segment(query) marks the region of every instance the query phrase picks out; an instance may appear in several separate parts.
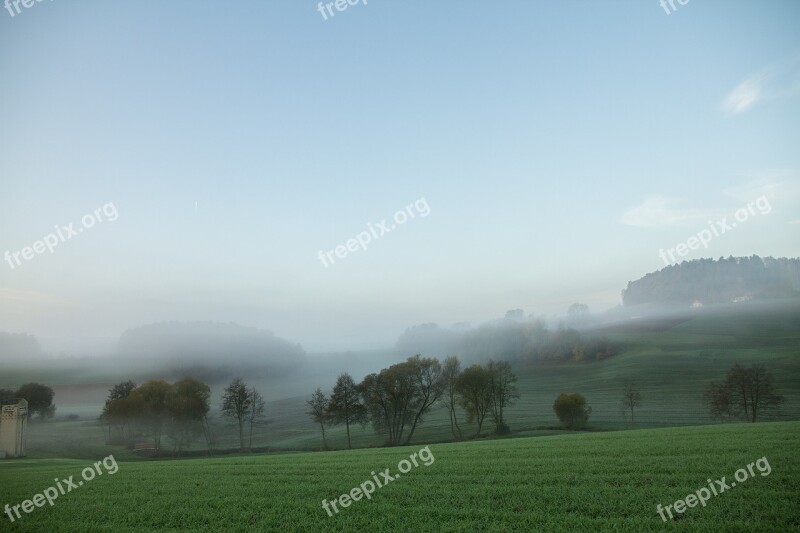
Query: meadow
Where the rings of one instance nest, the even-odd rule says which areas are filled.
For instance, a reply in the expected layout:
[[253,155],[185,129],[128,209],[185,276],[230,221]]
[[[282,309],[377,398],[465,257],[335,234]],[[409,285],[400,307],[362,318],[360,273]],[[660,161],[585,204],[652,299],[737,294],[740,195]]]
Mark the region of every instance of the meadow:
[[[774,377],[777,390],[786,398],[778,420],[797,420],[800,412],[800,307],[795,304],[787,307],[762,309],[755,305],[724,312],[707,313],[678,320],[667,319],[640,324],[636,321],[596,331],[620,347],[619,353],[609,359],[589,364],[555,365],[515,365],[520,398],[507,412],[508,422],[515,436],[539,436],[560,432],[559,423],[552,410],[553,401],[561,392],[578,392],[584,395],[593,409],[588,430],[595,431],[692,425],[714,423],[702,402],[702,392],[710,381],[721,380],[732,364],[764,363]],[[380,361],[369,371],[363,357],[356,367],[344,357],[338,366],[335,359],[326,361],[325,368],[308,369],[315,374],[293,380],[253,383],[269,398],[266,415],[271,423],[254,431],[253,447],[302,451],[321,448],[320,430],[307,416],[305,402],[317,386],[329,391],[338,372],[351,371],[360,380],[365,372],[378,370],[386,365],[387,353],[379,353]],[[69,399],[75,403],[64,403],[65,397],[56,397],[60,416],[80,411],[79,421],[60,420],[46,424],[30,424],[28,454],[32,457],[94,457],[96,449],[104,449],[102,430],[96,422],[107,385],[103,385],[88,401],[75,392]],[[414,442],[444,442],[452,439],[446,410],[437,407],[426,418],[415,434]],[[36,379],[48,383],[56,382],[89,385],[114,381],[95,367],[90,381],[70,373],[60,378],[30,370],[22,378],[23,368],[15,371],[19,376],[4,375],[9,380]],[[633,380],[642,392],[642,405],[636,409],[633,425],[622,410],[621,399],[625,380]],[[352,431],[354,447],[371,447],[383,445],[383,437],[366,428],[354,427]],[[216,449],[237,447],[234,431],[218,420],[219,434]],[[329,446],[345,448],[344,426],[327,429]],[[462,414],[461,426],[466,436],[475,433],[476,427],[464,423]],[[218,385],[212,410],[219,410]],[[397,354],[395,361],[402,360],[406,355]],[[194,449],[202,449],[199,439]]]
[[[800,528],[800,461],[797,450],[800,422],[777,422],[577,434],[429,445],[434,462],[414,468],[372,494],[330,516],[322,509],[322,499],[334,500],[388,467],[394,475],[399,461],[420,450],[421,446],[342,451],[127,462],[119,460],[119,470],[113,475],[102,475],[57,499],[53,507],[36,508],[12,524],[4,514],[0,529],[11,532],[272,531],[567,531],[788,531]],[[25,459],[5,461],[0,467],[1,504],[17,504],[52,485],[55,478],[77,477],[90,460]],[[669,505],[724,475],[730,484],[736,470],[765,456],[772,472],[753,477],[664,523],[656,511],[656,504]]]

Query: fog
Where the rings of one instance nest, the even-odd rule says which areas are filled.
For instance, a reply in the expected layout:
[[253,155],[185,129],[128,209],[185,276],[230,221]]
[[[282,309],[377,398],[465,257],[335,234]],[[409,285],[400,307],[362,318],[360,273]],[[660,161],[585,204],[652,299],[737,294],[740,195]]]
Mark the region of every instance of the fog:
[[[211,10],[170,3],[145,16],[139,5],[49,3],[6,19],[0,42],[4,78],[0,154],[0,359],[0,388],[40,378],[56,385],[87,383],[100,389],[120,379],[176,379],[192,373],[216,386],[238,374],[272,382],[281,395],[306,394],[344,369],[362,375],[419,352],[442,357],[456,351],[467,360],[501,355],[527,360],[562,360],[567,346],[589,359],[616,349],[600,337],[604,327],[644,317],[680,315],[692,306],[796,297],[798,273],[795,263],[772,264],[750,284],[736,268],[675,288],[684,261],[701,271],[716,258],[790,258],[800,256],[800,163],[797,158],[800,64],[786,49],[796,36],[780,38],[744,10],[723,28],[709,7],[668,15],[638,5],[634,36],[627,5],[598,10],[549,4],[515,4],[516,15],[482,6],[459,9],[430,4],[424,17],[406,4],[371,6],[328,21],[299,3],[248,3]],[[695,41],[675,37],[688,12],[699,29]],[[766,6],[765,20],[790,21],[776,6]],[[739,37],[755,32],[764,44],[755,51]],[[586,305],[590,313],[568,314],[573,303]],[[399,28],[408,28],[408,37],[394,39]],[[643,47],[638,34],[655,40]],[[726,289],[710,295],[724,278]]]

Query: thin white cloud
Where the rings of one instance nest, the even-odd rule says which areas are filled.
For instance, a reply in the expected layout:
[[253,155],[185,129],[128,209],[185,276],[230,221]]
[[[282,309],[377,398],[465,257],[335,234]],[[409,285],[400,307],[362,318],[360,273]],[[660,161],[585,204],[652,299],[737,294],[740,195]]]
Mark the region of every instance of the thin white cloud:
[[[776,168],[748,176],[750,181],[723,189],[721,195],[728,198],[725,208],[686,208],[680,206],[682,202],[678,199],[661,196],[649,196],[639,205],[625,211],[619,219],[621,223],[631,226],[650,229],[678,227],[694,224],[702,224],[728,216],[737,209],[758,202],[763,196],[783,213],[790,213],[793,218],[800,210],[800,171],[789,168]],[[788,224],[797,225],[800,221],[791,219]]]
[[619,220],[622,224],[643,228],[656,228],[679,227],[699,222],[705,224],[709,219],[720,215],[722,210],[716,209],[679,208],[674,206],[679,200],[658,196],[652,196],[645,199],[643,203],[625,212]]
[[764,97],[763,83],[763,79],[759,77],[754,77],[743,82],[736,87],[727,97],[723,103],[723,107],[726,113],[733,115],[741,113],[750,109]]
[[800,61],[796,58],[779,66],[772,66],[750,76],[739,84],[727,95],[722,104],[722,108],[727,115],[737,115],[752,109],[757,103],[789,97],[800,93]]
[[800,219],[797,220],[789,221],[789,224],[794,225],[800,225]]
[[780,168],[763,171],[751,176],[751,180],[744,184],[727,188],[722,191],[724,195],[734,198],[741,202],[750,202],[761,196],[766,196],[770,199],[778,199],[787,204],[796,204],[800,198],[800,174],[797,170]]

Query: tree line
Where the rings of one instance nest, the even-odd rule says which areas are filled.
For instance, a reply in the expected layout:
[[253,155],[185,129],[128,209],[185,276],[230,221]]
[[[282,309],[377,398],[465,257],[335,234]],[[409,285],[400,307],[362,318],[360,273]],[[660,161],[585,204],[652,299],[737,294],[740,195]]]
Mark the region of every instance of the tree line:
[[[617,354],[617,348],[608,340],[600,337],[586,336],[572,328],[560,327],[554,330],[548,329],[543,319],[531,316],[526,319],[522,310],[511,310],[504,319],[472,328],[462,327],[444,328],[432,323],[415,326],[407,329],[398,339],[397,348],[408,353],[459,353],[468,361],[477,361],[483,359],[483,354],[492,353],[500,360],[528,364],[551,363],[589,363],[609,358]],[[577,324],[586,318],[579,308],[570,314],[570,322]]]
[[800,294],[800,259],[761,257],[754,255],[750,257],[732,257],[715,259],[697,259],[668,266],[656,272],[650,273],[635,281],[629,282],[622,294],[623,305],[628,306],[651,303],[687,307],[697,300],[705,304],[729,303],[737,299],[797,298]]
[[[473,437],[480,436],[486,417],[494,424],[493,433],[500,435],[510,433],[504,413],[519,397],[517,379],[508,362],[489,361],[485,366],[473,365],[462,370],[460,361],[456,356],[448,357],[441,365],[436,358],[426,358],[416,355],[403,362],[366,376],[361,383],[356,383],[350,374],[344,373],[339,376],[329,397],[319,387],[307,402],[309,409],[307,413],[320,427],[324,449],[328,449],[325,427],[345,425],[347,448],[352,448],[350,429],[352,425],[371,426],[377,433],[385,436],[387,445],[409,444],[417,427],[423,423],[426,416],[437,403],[448,411],[451,432],[455,441],[465,438],[459,423],[459,407],[464,413],[463,420],[478,427]],[[710,383],[703,397],[712,417],[724,420],[742,419],[749,422],[755,422],[766,415],[776,413],[784,399],[776,392],[772,378],[763,365],[744,366],[736,364],[729,371],[724,381]],[[561,393],[554,402],[552,409],[564,428],[575,430],[586,428],[592,410],[584,396],[578,393]],[[642,406],[643,396],[638,386],[633,381],[624,381],[619,402],[623,413],[633,427],[635,410]]]
[[495,434],[504,434],[510,432],[504,416],[505,410],[518,399],[517,380],[508,362],[489,361],[486,365],[472,365],[462,370],[460,361],[456,356],[447,357],[442,365],[437,358],[426,358],[418,354],[402,362],[368,375],[358,384],[349,373],[339,375],[329,397],[319,387],[307,402],[311,419],[320,426],[324,449],[328,449],[325,426],[345,425],[347,448],[352,448],[350,429],[353,425],[372,426],[376,433],[384,435],[387,445],[409,444],[417,428],[421,425],[434,406],[443,404],[448,410],[453,438],[459,440],[464,438],[460,425],[458,407],[464,411],[466,422],[477,424],[476,436],[480,436],[486,417],[493,421]]
[[[106,439],[108,443],[132,445],[143,438],[152,439],[152,445],[157,453],[162,449],[162,440],[164,436],[171,440],[173,451],[180,452],[202,436],[210,454],[213,450],[217,435],[209,417],[211,392],[207,384],[192,378],[185,378],[172,384],[162,380],[151,380],[139,385],[131,381],[120,382],[111,389],[99,419],[107,432]],[[240,449],[252,448],[253,430],[265,423],[265,401],[255,387],[250,387],[240,378],[236,378],[224,389],[220,413],[237,430]]]

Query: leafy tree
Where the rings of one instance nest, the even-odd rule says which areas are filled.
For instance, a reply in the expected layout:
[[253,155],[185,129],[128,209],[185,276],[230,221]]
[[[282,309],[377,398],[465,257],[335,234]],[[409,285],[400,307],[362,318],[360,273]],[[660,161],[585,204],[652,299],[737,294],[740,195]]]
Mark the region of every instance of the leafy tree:
[[9,401],[15,398],[15,391],[13,390],[0,388],[0,402],[5,401]]
[[415,394],[415,382],[414,369],[407,362],[393,365],[377,374],[371,374],[366,376],[360,387],[364,402],[375,430],[388,433],[388,445],[398,445],[401,441],[407,424],[411,423],[413,412],[412,404]]
[[53,404],[54,392],[52,388],[38,383],[28,383],[21,386],[14,395],[15,398],[22,398],[26,400],[28,404],[28,410],[31,416],[38,415],[41,420],[45,420],[54,416],[55,412],[55,407]]
[[167,396],[172,386],[164,380],[151,380],[134,389],[126,400],[131,400],[130,405],[134,407],[138,421],[153,438],[156,450],[160,450],[162,437],[169,415],[167,404]]
[[326,450],[328,449],[325,432],[325,425],[329,420],[329,400],[319,387],[312,396],[306,403],[310,410],[306,412],[315,422],[320,424],[323,442],[323,449]]
[[[129,381],[115,385],[110,391],[99,419],[101,424],[108,427],[107,443],[112,444],[116,442],[126,443],[133,440],[133,428],[136,422],[144,415],[145,405],[143,398],[139,395],[132,395],[137,386]],[[115,426],[119,431],[119,441],[112,437],[112,430]],[[128,383],[134,386],[129,388]]]
[[575,393],[570,394],[562,393],[556,399],[553,406],[554,411],[561,422],[569,429],[580,429],[585,426],[592,411],[591,407],[588,406],[586,400],[581,394]]
[[206,384],[191,378],[185,378],[173,384],[166,394],[165,402],[168,413],[167,435],[173,440],[175,450],[180,451],[184,447],[190,445],[197,436],[203,433],[203,423],[210,408],[210,388]]
[[633,382],[628,381],[624,385],[622,401],[622,405],[625,411],[630,411],[631,423],[632,427],[634,424],[634,408],[635,408],[641,405],[641,394],[638,388]]
[[244,425],[252,406],[252,399],[247,385],[242,379],[237,377],[225,389],[223,395],[222,412],[224,416],[232,420],[237,425],[239,434],[240,450],[244,450]]
[[461,364],[457,356],[451,356],[446,358],[443,367],[444,392],[442,396],[442,402],[448,410],[450,421],[451,431],[455,440],[461,440],[463,436],[457,420],[456,407],[458,400],[456,390],[456,382],[461,372]]
[[360,400],[360,391],[358,387],[350,374],[344,373],[338,377],[330,398],[328,407],[329,415],[329,419],[334,425],[344,423],[346,427],[347,448],[351,449],[350,425],[358,423],[363,424],[367,422],[367,413],[366,409]]
[[112,389],[109,389],[109,394],[107,398],[106,403],[116,400],[127,398],[131,393],[137,386],[133,381],[128,380],[128,381],[121,382],[113,386]]
[[505,408],[513,404],[519,397],[518,390],[516,386],[517,378],[511,370],[511,366],[508,362],[502,361],[498,362],[491,360],[487,365],[486,369],[489,379],[489,387],[491,398],[491,404],[490,415],[496,427],[496,434],[506,434],[511,431],[505,422],[504,415]]
[[482,425],[485,417],[492,403],[491,379],[487,370],[479,365],[472,365],[464,370],[458,377],[456,381],[456,392],[458,393],[460,404],[467,414],[466,419],[467,423],[477,423],[477,431],[475,436],[480,436]]

